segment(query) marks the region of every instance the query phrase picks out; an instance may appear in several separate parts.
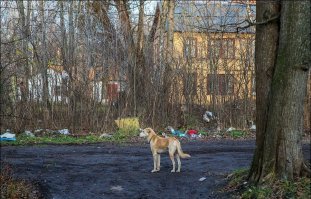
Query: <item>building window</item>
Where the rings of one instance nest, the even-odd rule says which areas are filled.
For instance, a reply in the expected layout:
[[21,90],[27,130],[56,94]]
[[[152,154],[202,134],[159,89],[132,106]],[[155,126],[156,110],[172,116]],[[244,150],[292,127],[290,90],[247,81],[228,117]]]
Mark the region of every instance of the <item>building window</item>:
[[212,58],[232,59],[236,58],[235,57],[234,39],[214,39],[210,41],[209,46],[209,57]]
[[197,57],[197,40],[198,39],[189,37],[185,39],[184,46],[184,57],[189,58],[193,58]]
[[212,94],[221,95],[230,95],[234,93],[234,76],[230,74],[208,74],[207,79],[207,93],[208,95]]
[[186,78],[185,76],[183,83],[184,87],[183,86],[184,92],[184,94],[187,95],[196,95],[197,91],[197,73],[193,72],[195,73],[188,73]]
[[208,58],[208,52],[207,47],[208,49],[208,45],[207,41],[201,41],[203,42],[199,43],[198,48],[198,56],[200,59],[204,59]]

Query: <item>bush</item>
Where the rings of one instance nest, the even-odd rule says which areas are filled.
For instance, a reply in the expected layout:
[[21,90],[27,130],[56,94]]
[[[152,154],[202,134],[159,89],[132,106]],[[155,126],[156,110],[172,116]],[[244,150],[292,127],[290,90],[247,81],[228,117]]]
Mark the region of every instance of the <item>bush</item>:
[[139,132],[136,128],[129,128],[125,129],[120,129],[113,134],[113,139],[117,141],[120,141],[128,139],[134,136],[136,136],[140,133]]

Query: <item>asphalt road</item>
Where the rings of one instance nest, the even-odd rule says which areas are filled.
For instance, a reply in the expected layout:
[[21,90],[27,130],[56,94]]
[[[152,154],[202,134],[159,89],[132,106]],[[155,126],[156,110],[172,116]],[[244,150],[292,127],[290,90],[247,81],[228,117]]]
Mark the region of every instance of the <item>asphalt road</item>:
[[[77,198],[105,198],[109,199],[118,198],[127,198],[131,199],[140,198],[189,198],[193,199],[208,198],[230,198],[230,194],[218,191],[226,185],[226,176],[231,172],[239,168],[245,168],[250,165],[254,149],[254,141],[215,141],[203,142],[195,141],[182,143],[183,150],[191,155],[191,159],[182,159],[182,164],[181,173],[171,173],[171,163],[167,153],[162,154],[161,159],[161,171],[157,173],[150,173],[153,167],[153,163],[149,145],[146,143],[141,143],[126,145],[116,145],[104,143],[87,145],[57,145],[35,146],[11,147],[13,146],[1,147],[1,161],[11,164],[15,173],[16,177],[31,180],[39,183],[44,191],[47,198],[62,199]],[[310,144],[304,148],[305,156],[310,158]],[[198,181],[202,177],[206,177],[204,181]]]

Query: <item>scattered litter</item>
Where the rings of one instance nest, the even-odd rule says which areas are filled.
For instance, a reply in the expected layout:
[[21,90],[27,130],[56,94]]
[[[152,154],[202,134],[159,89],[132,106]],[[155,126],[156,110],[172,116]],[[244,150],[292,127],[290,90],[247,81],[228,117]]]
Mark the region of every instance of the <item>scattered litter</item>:
[[204,131],[200,131],[199,136],[200,134],[200,137],[204,136],[208,136],[208,132]]
[[213,136],[213,138],[220,139],[222,138],[222,136],[217,134]]
[[43,131],[43,129],[37,129],[33,132],[36,133],[38,133]]
[[35,135],[30,131],[26,130],[24,133],[24,135],[31,137],[35,137]]
[[111,138],[112,136],[112,135],[105,133],[102,134],[102,136],[101,134],[99,138],[103,138],[103,137],[107,138]]
[[0,141],[16,141],[15,133],[14,135],[8,128],[5,133],[0,136]]
[[195,134],[191,134],[190,137],[191,139],[195,139],[201,137],[200,135]]
[[209,111],[206,111],[203,115],[203,119],[205,122],[209,122],[213,119],[215,119],[215,117],[213,113]]
[[256,131],[256,125],[253,124],[253,125],[248,129],[252,131]]
[[237,130],[233,127],[229,127],[226,132],[230,132],[234,130]]
[[242,183],[245,185],[248,183],[246,181]]
[[191,137],[193,135],[197,135],[198,133],[198,131],[196,130],[190,129],[187,131],[187,135],[188,133]]
[[65,135],[71,134],[70,133],[68,129],[60,129],[62,130],[58,130],[58,133]]
[[202,177],[198,180],[201,182],[207,179],[205,178],[207,177]]
[[229,132],[230,136],[234,137],[232,138],[237,138],[245,136],[246,134],[244,131],[240,130],[233,130]]
[[191,139],[195,139],[201,136],[198,135],[198,131],[193,129],[190,129],[186,131],[186,132]]
[[167,130],[169,130],[171,133],[172,134],[175,136],[182,137],[187,137],[187,134],[184,132],[178,130],[174,130],[173,127],[169,126],[168,125]]
[[[51,133],[49,134],[57,133],[61,133],[58,131],[56,131],[49,129],[44,130],[47,132],[45,133]],[[60,129],[60,131],[61,131],[61,130]]]
[[109,189],[111,190],[114,191],[123,191],[124,190],[122,186],[118,185],[119,186],[113,186]]
[[232,173],[228,175],[227,178],[228,179],[232,177],[233,175],[233,173]]

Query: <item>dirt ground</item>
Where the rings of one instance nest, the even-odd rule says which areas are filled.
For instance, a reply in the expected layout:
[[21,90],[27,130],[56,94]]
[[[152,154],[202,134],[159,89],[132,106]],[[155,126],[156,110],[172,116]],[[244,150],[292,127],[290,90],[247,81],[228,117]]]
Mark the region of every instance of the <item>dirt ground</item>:
[[[244,168],[249,166],[251,162],[254,149],[254,141],[216,141],[202,142],[194,141],[182,143],[183,151],[193,156],[189,159],[182,159],[182,169],[181,173],[170,173],[171,167],[171,163],[167,153],[161,155],[161,171],[157,173],[151,173],[153,165],[150,149],[147,143],[142,143],[126,145],[115,145],[106,143],[86,145],[56,145],[13,147],[11,146],[1,147],[1,161],[11,164],[15,172],[16,177],[30,180],[39,183],[47,198],[61,199],[76,198],[109,198],[129,198],[133,199],[146,198],[189,198],[194,199],[199,198],[230,198],[230,193],[224,193],[219,190],[226,184],[226,176],[231,172],[239,168]],[[310,144],[304,146],[304,156],[310,159]],[[206,177],[204,181],[198,181],[202,177]]]

